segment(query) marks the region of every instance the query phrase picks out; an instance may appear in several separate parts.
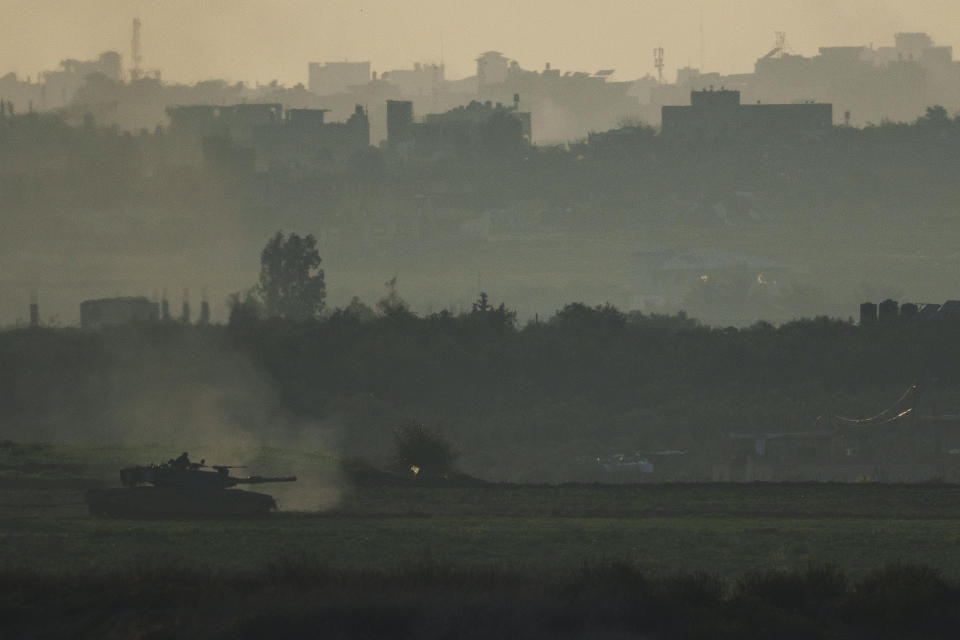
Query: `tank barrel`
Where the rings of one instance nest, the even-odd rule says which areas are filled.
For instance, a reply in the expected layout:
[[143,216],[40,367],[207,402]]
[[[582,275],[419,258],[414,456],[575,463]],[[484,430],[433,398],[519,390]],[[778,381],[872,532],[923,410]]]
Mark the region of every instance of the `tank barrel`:
[[296,476],[276,477],[272,477],[252,476],[245,478],[236,478],[237,484],[256,484],[267,483],[288,482],[292,482],[297,480]]

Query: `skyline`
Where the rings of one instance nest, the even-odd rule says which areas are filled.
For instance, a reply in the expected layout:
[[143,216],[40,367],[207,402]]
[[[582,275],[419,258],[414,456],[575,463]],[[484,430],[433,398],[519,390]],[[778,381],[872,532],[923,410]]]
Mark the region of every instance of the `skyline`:
[[303,0],[280,0],[267,7],[247,0],[209,2],[200,7],[178,0],[163,3],[123,0],[37,1],[14,0],[10,19],[0,25],[0,58],[5,62],[1,73],[14,72],[23,79],[57,67],[61,59],[87,59],[112,48],[122,54],[125,68],[130,66],[131,21],[136,15],[142,19],[143,67],[162,70],[165,81],[189,83],[214,78],[265,84],[275,79],[288,86],[307,82],[307,61],[369,60],[378,72],[441,61],[442,47],[447,79],[473,76],[475,55],[487,50],[499,50],[528,69],[541,69],[549,61],[554,69],[594,72],[602,68],[616,68],[618,80],[629,80],[655,73],[651,50],[659,45],[665,48],[665,78],[672,79],[680,66],[701,66],[700,18],[703,14],[703,69],[727,74],[753,71],[753,63],[773,46],[774,31],[785,31],[792,53],[814,56],[819,46],[892,44],[895,31],[924,31],[940,46],[960,42],[960,6],[940,1],[919,2],[908,11],[900,3],[854,0],[837,7],[821,0],[793,3],[746,0],[730,3],[688,2],[668,9],[651,4],[598,0],[589,11],[533,0],[517,7],[502,0],[491,0],[479,11],[436,0],[423,0],[401,7],[377,0],[359,6],[337,1],[321,7]]

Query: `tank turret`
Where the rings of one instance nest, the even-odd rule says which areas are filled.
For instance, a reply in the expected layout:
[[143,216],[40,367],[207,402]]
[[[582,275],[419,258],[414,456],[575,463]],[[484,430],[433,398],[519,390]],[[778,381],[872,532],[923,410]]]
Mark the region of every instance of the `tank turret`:
[[223,465],[206,465],[204,459],[198,463],[190,461],[188,454],[184,453],[178,457],[163,463],[125,468],[120,471],[121,484],[127,488],[90,490],[86,495],[90,514],[122,516],[242,516],[266,513],[276,508],[276,503],[269,495],[231,488],[241,484],[258,484],[296,481],[296,476],[278,477],[265,477],[261,476],[235,477],[230,475],[230,469],[239,468]]

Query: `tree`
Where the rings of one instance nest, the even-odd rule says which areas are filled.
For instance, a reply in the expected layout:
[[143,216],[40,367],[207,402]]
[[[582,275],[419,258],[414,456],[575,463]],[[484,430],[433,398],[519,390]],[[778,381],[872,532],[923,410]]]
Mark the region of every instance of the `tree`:
[[254,326],[258,323],[263,314],[262,305],[252,290],[244,292],[235,292],[228,297],[227,305],[229,309],[229,326],[236,328],[246,328]]
[[258,290],[267,317],[277,317],[300,321],[316,318],[323,309],[326,295],[324,272],[320,269],[321,259],[317,250],[315,237],[310,234],[303,237],[293,233],[286,237],[281,231],[268,241],[261,254],[261,266]]
[[917,125],[933,128],[944,128],[950,125],[950,118],[945,108],[939,105],[927,106],[925,115],[918,118]]
[[516,312],[508,309],[503,302],[498,307],[490,303],[488,293],[481,291],[477,300],[472,305],[471,311],[467,317],[472,320],[481,322],[486,325],[507,331],[515,328],[516,324]]
[[400,296],[398,291],[397,278],[395,277],[385,283],[387,290],[387,294],[376,303],[377,312],[382,317],[395,319],[412,317],[414,315],[410,312],[408,303]]
[[343,313],[347,316],[352,318],[359,322],[370,322],[376,319],[376,314],[372,308],[366,304],[358,297],[354,296],[348,305],[343,309]]
[[395,460],[397,467],[405,472],[408,471],[418,476],[428,477],[441,475],[451,470],[459,454],[450,443],[437,431],[429,430],[420,423],[409,422],[394,430]]

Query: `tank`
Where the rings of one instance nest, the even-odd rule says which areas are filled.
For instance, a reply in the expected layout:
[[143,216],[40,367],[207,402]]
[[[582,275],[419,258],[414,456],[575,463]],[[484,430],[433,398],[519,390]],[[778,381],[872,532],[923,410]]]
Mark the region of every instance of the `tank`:
[[206,465],[204,459],[198,463],[190,461],[187,452],[165,463],[125,468],[120,471],[121,488],[97,489],[87,491],[86,500],[91,515],[122,517],[144,517],[211,516],[215,517],[254,516],[268,513],[276,508],[276,501],[270,495],[233,488],[238,485],[296,481],[296,477],[234,477],[229,474],[233,467],[222,465]]

